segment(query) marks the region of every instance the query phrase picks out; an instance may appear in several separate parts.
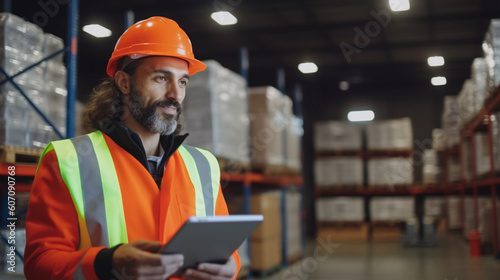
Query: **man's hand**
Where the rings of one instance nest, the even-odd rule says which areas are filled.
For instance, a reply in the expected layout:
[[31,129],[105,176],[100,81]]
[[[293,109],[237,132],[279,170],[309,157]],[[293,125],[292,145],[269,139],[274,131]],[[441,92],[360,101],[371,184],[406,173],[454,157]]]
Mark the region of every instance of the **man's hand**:
[[165,280],[179,269],[183,263],[183,256],[179,254],[175,255],[167,255],[157,254],[161,247],[160,242],[155,242],[142,240],[138,240],[131,243],[122,245],[116,249],[113,255],[112,263],[113,269],[112,274],[118,279],[158,280]]
[[182,278],[188,280],[232,280],[237,272],[236,269],[236,263],[234,257],[231,257],[226,264],[220,265],[221,264],[203,263],[199,264],[196,270],[194,269],[188,269],[183,273]]

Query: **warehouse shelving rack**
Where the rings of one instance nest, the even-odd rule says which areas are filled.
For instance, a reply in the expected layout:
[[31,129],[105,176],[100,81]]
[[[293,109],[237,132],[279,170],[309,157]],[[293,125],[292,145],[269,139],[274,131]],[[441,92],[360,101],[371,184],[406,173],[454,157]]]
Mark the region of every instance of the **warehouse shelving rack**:
[[[66,47],[51,54],[39,61],[27,67],[21,71],[11,76],[0,66],[0,73],[7,77],[0,82],[0,86],[6,83],[11,83],[16,89],[27,101],[30,105],[48,125],[52,127],[57,136],[61,138],[70,138],[74,136],[75,123],[75,108],[77,81],[77,44],[79,12],[79,0],[68,1],[67,30]],[[46,61],[50,60],[63,53],[66,53],[67,79],[67,110],[66,135],[63,135],[51,121],[30,99],[19,85],[13,80],[18,76],[27,72]],[[31,181],[36,170],[36,166],[14,163],[10,164],[6,163],[0,163],[0,178],[6,183],[9,175],[7,171],[9,166],[15,166],[16,192],[28,192],[31,187]],[[7,207],[8,203],[7,188],[7,184],[5,184],[1,192],[0,217],[1,217],[0,228],[5,230],[8,220],[8,212]],[[12,4],[12,0],[4,0],[4,12],[11,13]],[[23,257],[16,249],[15,254],[23,261]],[[23,209],[20,214],[24,215],[27,209]],[[2,236],[2,241],[7,243],[7,240]]]
[[[499,230],[499,222],[497,214],[497,210],[500,205],[497,205],[497,189],[500,184],[500,178],[499,174],[495,172],[494,141],[491,114],[500,111],[500,86],[492,90],[489,98],[485,103],[486,105],[468,122],[462,127],[460,142],[470,141],[471,173],[473,179],[469,181],[462,180],[456,188],[460,190],[462,204],[461,202],[462,213],[465,213],[465,207],[464,202],[465,190],[472,189],[473,194],[474,216],[474,226],[475,230],[479,230],[478,196],[478,192],[482,189],[487,190],[488,188],[492,200],[493,248],[495,258],[500,259]],[[486,176],[477,177],[476,162],[475,133],[479,131],[486,131],[488,136],[489,172]],[[462,174],[463,175],[463,155],[459,151]]]
[[[238,188],[243,191],[243,214],[251,214],[250,203],[252,192],[256,190],[262,191],[279,190],[281,198],[282,236],[281,235],[283,247],[282,254],[282,267],[288,267],[290,264],[288,260],[287,235],[287,228],[286,215],[287,211],[286,192],[290,190],[291,186],[296,186],[297,190],[301,193],[301,222],[302,252],[304,252],[305,244],[305,214],[303,196],[303,179],[301,175],[266,175],[259,173],[222,173],[221,175],[222,185],[231,188],[233,187]],[[247,251],[250,257],[251,241],[249,237],[247,244],[248,246]],[[249,270],[248,279],[253,277],[251,269]]]
[[[491,96],[485,103],[486,105],[471,119],[462,127],[461,134],[460,143],[444,150],[440,151],[444,156],[444,181],[436,184],[428,185],[412,185],[405,188],[389,188],[381,189],[365,187],[360,189],[330,188],[315,188],[315,197],[340,196],[361,196],[366,197],[392,195],[410,195],[415,197],[419,195],[439,195],[460,194],[460,210],[462,222],[462,228],[465,228],[465,197],[466,193],[472,193],[474,209],[474,228],[478,231],[479,224],[478,201],[479,193],[489,193],[492,200],[493,222],[493,252],[496,259],[500,259],[500,240],[498,240],[499,228],[499,218],[497,215],[497,210],[500,205],[497,205],[498,191],[500,184],[500,173],[494,171],[495,161],[493,147],[493,131],[491,119],[491,114],[500,111],[500,86],[491,91]],[[450,182],[447,167],[447,159],[452,156],[458,157],[460,161],[461,174],[464,175],[463,156],[461,149],[461,144],[465,141],[470,141],[471,165],[472,168],[471,173],[473,179],[469,180],[462,179],[456,182]],[[485,176],[476,177],[476,162],[474,134],[479,131],[488,132],[488,145],[490,172]],[[383,152],[369,153],[363,151],[349,152],[333,151],[331,152],[322,152],[316,153],[316,158],[327,156],[359,156],[366,159],[372,156],[383,156]],[[395,151],[385,155],[402,156],[408,156],[407,152],[399,152]]]
[[[323,187],[316,186],[314,193],[315,198],[338,196],[360,196],[365,197],[365,205],[368,205],[368,199],[373,196],[378,196],[415,195],[421,194],[421,188],[418,186],[396,185],[388,185],[384,187],[376,186],[372,186],[365,180],[362,185],[357,187],[351,186],[321,186]],[[363,168],[364,178],[367,179],[367,166],[366,161],[370,159],[391,158],[413,158],[413,150],[406,149],[402,150],[366,150],[345,150],[323,151],[316,151],[315,154],[316,159],[341,156],[356,157],[360,158],[364,161]]]

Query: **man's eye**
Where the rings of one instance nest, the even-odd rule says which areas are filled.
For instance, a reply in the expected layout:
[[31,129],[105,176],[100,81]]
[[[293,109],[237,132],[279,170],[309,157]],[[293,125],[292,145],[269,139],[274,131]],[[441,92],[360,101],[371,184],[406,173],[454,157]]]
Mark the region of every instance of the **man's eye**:
[[155,75],[154,80],[158,82],[162,82],[166,81],[166,80],[165,76],[164,76],[158,75],[160,76],[156,76]]
[[188,83],[188,81],[186,80],[181,80],[180,83],[181,86],[186,86]]

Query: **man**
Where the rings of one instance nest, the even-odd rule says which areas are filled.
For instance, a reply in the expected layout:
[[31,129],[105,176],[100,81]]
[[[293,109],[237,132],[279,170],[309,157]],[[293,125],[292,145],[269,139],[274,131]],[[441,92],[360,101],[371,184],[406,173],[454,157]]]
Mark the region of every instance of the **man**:
[[[228,215],[227,207],[219,185],[220,175],[216,159],[207,151],[182,145],[187,135],[179,135],[180,129],[178,122],[189,76],[205,69],[206,65],[194,58],[189,38],[174,21],[161,17],[153,17],[133,25],[119,39],[107,67],[108,78],[95,88],[86,110],[85,127],[95,132],[75,138],[50,143],[43,153],[32,187],[26,224],[27,238],[25,253],[25,273],[28,279],[167,279],[183,264],[183,255],[157,255],[162,245],[166,243],[190,216]],[[240,267],[240,261],[236,251],[225,265],[205,263],[183,272],[182,279],[234,279]]]

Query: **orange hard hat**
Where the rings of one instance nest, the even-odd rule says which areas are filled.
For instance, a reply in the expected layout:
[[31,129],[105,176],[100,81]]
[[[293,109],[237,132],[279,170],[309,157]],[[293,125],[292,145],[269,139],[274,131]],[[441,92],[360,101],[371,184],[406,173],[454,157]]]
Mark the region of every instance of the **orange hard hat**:
[[188,70],[190,75],[206,69],[206,65],[202,62],[194,58],[191,43],[187,35],[174,20],[162,17],[156,16],[148,19],[137,22],[125,31],[118,40],[107,66],[107,74],[112,78],[117,70],[117,64],[119,59],[125,56],[129,56],[132,58],[137,58],[147,56],[167,56],[179,58],[187,61],[189,66]]

